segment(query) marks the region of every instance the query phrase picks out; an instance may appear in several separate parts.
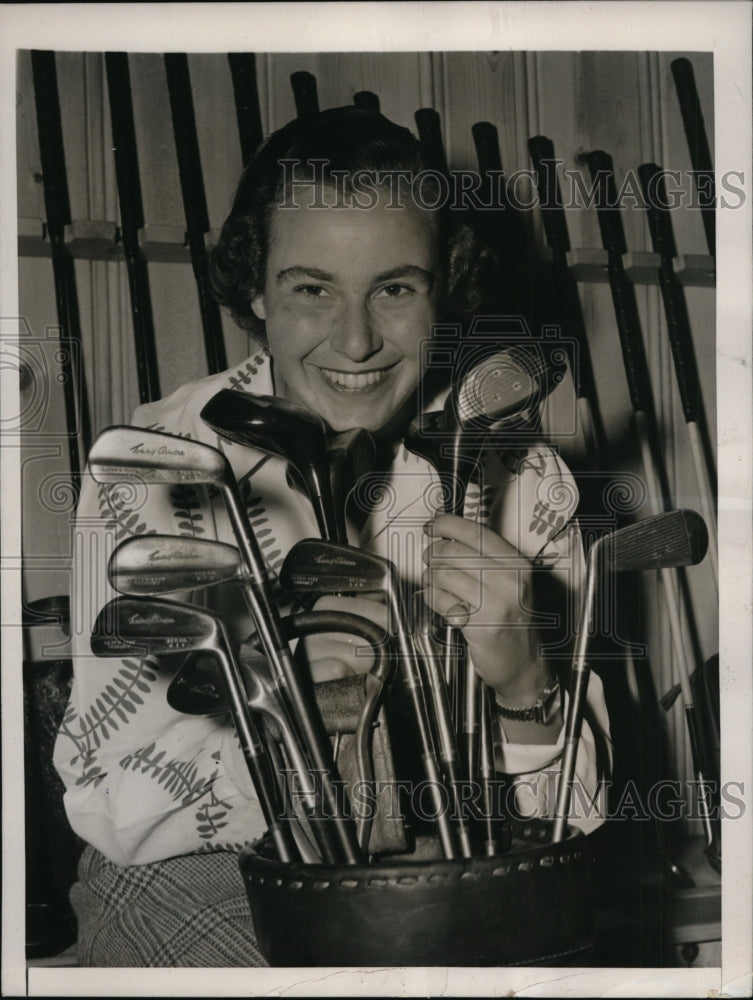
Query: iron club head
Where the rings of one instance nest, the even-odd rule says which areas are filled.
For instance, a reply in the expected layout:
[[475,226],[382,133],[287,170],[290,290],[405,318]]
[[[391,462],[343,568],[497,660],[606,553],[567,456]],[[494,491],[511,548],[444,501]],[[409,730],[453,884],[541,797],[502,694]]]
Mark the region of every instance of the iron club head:
[[97,482],[112,482],[125,477],[139,478],[148,483],[180,483],[217,484],[225,482],[231,474],[226,457],[218,450],[204,443],[164,433],[131,426],[114,426],[102,432],[92,446],[88,458],[89,471]]
[[391,590],[394,586],[395,569],[392,565],[380,557],[343,544],[312,539],[304,539],[292,547],[284,561],[280,571],[280,581],[285,588],[294,591],[311,591],[319,593],[338,593],[373,592]]
[[203,649],[220,648],[226,640],[223,625],[219,618],[206,609],[156,598],[130,597],[121,596],[109,601],[100,611],[91,634],[91,649],[95,656],[157,655]]
[[242,579],[243,569],[240,554],[234,546],[212,540],[191,538],[185,536],[143,535],[127,539],[119,545],[111,555],[108,566],[108,577],[112,587],[123,594],[133,596],[152,596],[193,590]]
[[678,567],[698,564],[704,557],[708,547],[708,531],[703,519],[695,510],[681,509],[652,516],[620,529],[598,540],[594,545],[598,549],[596,556],[604,567],[612,572],[623,572]]

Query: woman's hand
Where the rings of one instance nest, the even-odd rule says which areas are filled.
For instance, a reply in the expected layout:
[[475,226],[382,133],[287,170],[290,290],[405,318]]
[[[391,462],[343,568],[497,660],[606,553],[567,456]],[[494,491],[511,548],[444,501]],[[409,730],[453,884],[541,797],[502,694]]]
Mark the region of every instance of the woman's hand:
[[[374,658],[369,644],[361,637],[343,633],[325,633],[307,636],[303,641],[315,683],[368,672],[374,664]],[[354,597],[328,596],[320,598],[314,606],[314,610],[326,610],[348,612],[368,619],[387,631],[388,625],[388,613],[386,604],[375,595]]]
[[536,630],[532,625],[532,567],[530,561],[494,531],[462,517],[440,513],[423,530],[433,539],[424,550],[425,569],[423,579],[427,602],[433,610],[461,629],[475,668],[484,681],[497,691],[506,704],[528,707],[536,702],[536,697],[549,678],[549,669],[538,655]]

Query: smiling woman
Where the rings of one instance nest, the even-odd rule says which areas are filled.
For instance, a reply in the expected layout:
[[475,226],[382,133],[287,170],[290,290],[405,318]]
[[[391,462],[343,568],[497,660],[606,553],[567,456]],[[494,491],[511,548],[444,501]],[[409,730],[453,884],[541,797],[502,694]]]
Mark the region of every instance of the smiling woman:
[[[430,337],[434,321],[467,314],[480,300],[478,278],[491,267],[491,254],[477,243],[461,212],[451,211],[440,196],[433,200],[439,208],[427,208],[426,190],[433,184],[441,196],[436,173],[428,171],[417,139],[379,114],[349,106],[287,124],[263,146],[241,180],[230,216],[210,260],[219,301],[230,306],[236,319],[265,340],[275,360],[275,392],[319,412],[335,431],[358,426],[382,436],[395,432],[415,410],[415,394],[423,374],[420,345]],[[368,181],[369,199],[358,198]]]

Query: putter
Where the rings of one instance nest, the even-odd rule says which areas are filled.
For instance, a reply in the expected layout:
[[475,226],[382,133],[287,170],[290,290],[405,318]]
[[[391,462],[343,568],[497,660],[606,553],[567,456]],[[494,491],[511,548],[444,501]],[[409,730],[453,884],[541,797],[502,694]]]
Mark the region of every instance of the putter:
[[204,443],[131,426],[116,426],[103,432],[94,443],[89,456],[89,470],[97,482],[112,483],[124,478],[142,480],[147,483],[189,483],[214,485],[222,495],[242,559],[244,570],[244,592],[264,650],[275,673],[281,696],[285,701],[313,776],[320,807],[317,833],[324,858],[330,863],[354,864],[363,860],[354,825],[348,818],[336,791],[337,773],[330,744],[325,732],[311,688],[300,675],[281,629],[279,612],[272,589],[270,574],[246,514],[229,462],[222,452]]
[[590,670],[587,654],[589,638],[592,634],[597,613],[598,582],[602,574],[649,570],[693,565],[703,560],[708,544],[708,534],[704,520],[693,510],[681,509],[649,517],[597,539],[589,550],[585,592],[569,680],[569,701],[566,720],[562,767],[557,794],[552,843],[563,840],[570,808],[578,745],[581,730]]
[[263,813],[281,861],[290,862],[297,860],[295,845],[289,828],[279,822],[279,803],[267,753],[245,699],[243,684],[236,661],[231,654],[226,630],[221,620],[206,609],[155,598],[134,598],[121,596],[113,599],[102,608],[95,623],[91,638],[91,648],[94,656],[117,657],[125,655],[155,655],[196,650],[211,651],[219,662],[225,687],[225,692],[247,766],[255,787]]
[[[516,343],[503,348],[490,346],[469,351],[467,357],[460,356],[453,375],[453,384],[443,410],[421,415],[411,423],[404,441],[407,449],[428,461],[436,469],[442,488],[445,512],[462,516],[468,483],[478,463],[489,432],[510,434],[528,424],[548,394],[561,380],[565,370],[564,353],[557,342],[533,342],[524,344]],[[445,678],[454,692],[453,702],[465,773],[471,781],[477,776],[480,747],[481,686],[468,658],[460,631],[446,623],[442,639]]]
[[[382,628],[363,617],[344,612],[330,611],[309,611],[288,616],[281,620],[285,634],[290,639],[331,632],[345,632],[364,638],[372,647],[375,658],[374,666],[364,676],[365,698],[358,719],[355,737],[356,758],[359,781],[373,783],[374,775],[370,749],[371,730],[383,698],[386,686],[390,683],[394,670],[395,660],[389,654]],[[170,684],[167,694],[168,703],[177,711],[194,715],[224,714],[229,711],[229,705],[215,663],[210,658],[194,654],[188,658]],[[261,664],[254,664],[254,669],[243,670],[248,703],[252,709],[269,717],[276,725],[293,766],[300,772],[303,765],[295,760],[297,748],[287,720],[279,705],[272,680]],[[363,816],[357,823],[359,844],[367,851],[372,819]],[[304,788],[298,791],[308,818],[313,808]]]
[[325,440],[326,425],[322,418],[303,407],[278,397],[251,394],[238,390],[222,389],[205,404],[200,414],[203,421],[221,437],[238,444],[254,448],[285,459],[292,465],[311,502],[322,538],[336,538],[338,529],[329,476],[329,462]]
[[[405,618],[397,572],[393,564],[373,554],[341,544],[311,539],[306,539],[296,544],[289,552],[280,570],[280,582],[290,591],[322,593],[358,593],[381,592],[386,595],[395,628],[397,649],[409,694],[419,736],[423,766],[433,803],[441,846],[446,858],[457,857],[454,831],[446,808],[451,796],[442,777],[427,706],[425,687],[413,638],[404,625]],[[447,793],[447,802],[443,802],[442,789]]]

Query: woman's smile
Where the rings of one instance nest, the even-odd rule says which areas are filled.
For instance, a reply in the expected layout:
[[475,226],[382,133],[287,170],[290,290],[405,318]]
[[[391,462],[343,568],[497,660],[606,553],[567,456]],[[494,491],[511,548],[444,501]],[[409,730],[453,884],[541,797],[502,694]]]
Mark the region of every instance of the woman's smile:
[[329,369],[313,366],[330,386],[339,392],[348,393],[361,393],[377,391],[385,379],[389,378],[395,366],[394,365],[383,368],[360,371],[349,371]]

